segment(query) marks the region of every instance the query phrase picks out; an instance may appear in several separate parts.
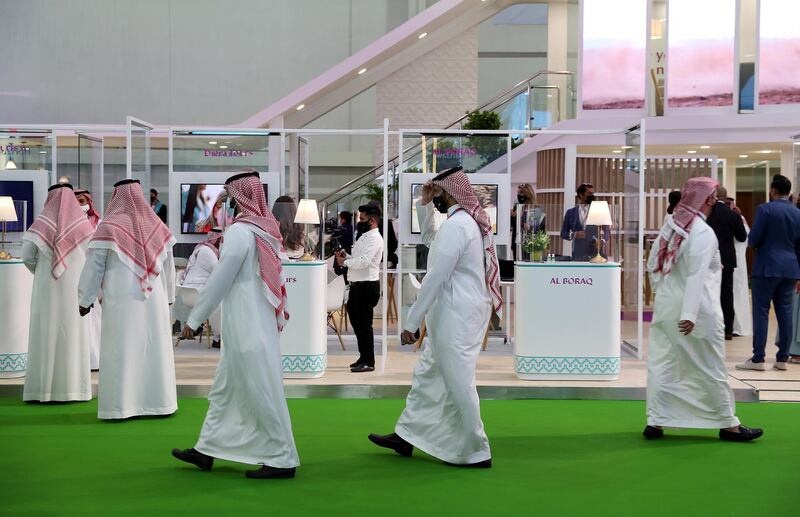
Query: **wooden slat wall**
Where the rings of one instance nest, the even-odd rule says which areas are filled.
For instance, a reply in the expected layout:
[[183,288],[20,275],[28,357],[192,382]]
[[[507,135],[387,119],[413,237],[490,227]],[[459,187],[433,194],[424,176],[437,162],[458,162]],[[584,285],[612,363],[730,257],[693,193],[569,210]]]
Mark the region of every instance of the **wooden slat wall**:
[[543,150],[537,152],[537,168],[536,172],[537,178],[537,189],[545,189],[564,188],[565,151],[562,147],[561,149],[555,149]]

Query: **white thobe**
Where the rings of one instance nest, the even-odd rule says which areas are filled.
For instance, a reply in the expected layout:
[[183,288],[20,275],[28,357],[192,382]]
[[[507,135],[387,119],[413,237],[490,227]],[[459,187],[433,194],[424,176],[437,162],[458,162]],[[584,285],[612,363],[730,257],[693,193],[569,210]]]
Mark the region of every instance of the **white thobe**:
[[136,274],[119,259],[115,250],[94,247],[91,243],[78,288],[79,304],[84,307],[96,303],[101,283],[103,287],[103,301],[98,399],[98,419],[121,419],[136,416],[173,414],[177,409],[177,399],[169,304],[174,301],[175,271],[170,242],[161,260],[161,274],[153,281],[151,294],[146,298]]
[[[180,285],[185,288],[191,288],[201,292],[204,289],[213,270],[219,260],[217,256],[208,246],[202,245],[198,245],[190,257],[187,264],[186,272]],[[182,322],[186,322],[193,307],[185,305],[182,299],[178,298],[173,306],[173,313],[176,319]],[[209,317],[209,322],[212,328],[215,340],[219,339],[220,333],[220,312],[217,308]]]
[[[733,329],[733,333],[742,336],[751,336],[753,333],[752,322],[752,313],[750,303],[750,293],[748,281],[747,258],[746,260],[747,240],[740,242],[734,241],[736,256],[737,266],[734,271],[733,282],[734,316]],[[750,230],[745,222],[745,228],[748,234]]]
[[417,210],[423,241],[429,248],[426,274],[416,301],[410,310],[404,328],[413,332],[419,328],[424,317],[427,330],[426,347],[413,374],[412,387],[395,430],[399,436],[421,450],[444,461],[456,464],[477,463],[491,458],[489,443],[480,416],[479,398],[475,384],[475,375],[478,358],[491,311],[491,300],[485,278],[483,237],[475,220],[458,205],[449,208],[447,218],[436,231],[433,205],[417,203]]
[[90,400],[92,396],[89,356],[88,324],[78,313],[78,282],[85,259],[87,243],[83,243],[66,257],[66,269],[57,280],[52,275],[52,251],[34,234],[26,233],[22,250],[23,262],[34,275],[31,304],[27,367],[23,395],[24,401],[61,401]]
[[[647,419],[649,425],[682,428],[726,428],[738,425],[739,421],[735,414],[734,396],[727,379],[728,374],[725,366],[724,323],[720,300],[721,278],[721,263],[716,235],[701,216],[694,221],[690,232],[670,273],[663,277],[652,273],[657,263],[657,250],[662,238],[655,239],[648,263],[652,283],[656,292],[648,352]],[[687,336],[680,333],[678,323],[682,320],[692,321],[695,325],[693,332]]]
[[90,370],[99,370],[101,338],[102,312],[101,304],[96,302],[90,313],[84,318],[88,321],[89,336]]
[[291,468],[299,465],[282,379],[282,360],[275,310],[266,297],[266,288],[260,274],[255,235],[267,236],[255,226],[243,223],[230,226],[226,231],[219,261],[196,303],[187,324],[195,329],[222,303],[222,346],[220,359],[209,395],[209,408],[195,449],[212,457],[249,464],[263,464],[278,468]]

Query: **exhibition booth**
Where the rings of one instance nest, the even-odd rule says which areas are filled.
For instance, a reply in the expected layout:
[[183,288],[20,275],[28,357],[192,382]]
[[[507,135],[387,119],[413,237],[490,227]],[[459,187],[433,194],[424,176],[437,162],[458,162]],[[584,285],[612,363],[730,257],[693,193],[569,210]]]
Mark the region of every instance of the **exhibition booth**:
[[[332,280],[332,236],[339,211],[353,211],[377,191],[383,207],[382,233],[387,236],[390,224],[397,237],[396,259],[390,255],[385,238],[381,301],[376,310],[376,346],[380,346],[376,374],[382,375],[398,349],[404,318],[425,277],[427,255],[418,221],[416,205],[423,185],[442,170],[459,165],[467,172],[484,209],[490,218],[501,264],[502,288],[506,304],[502,318],[493,318],[483,342],[501,343],[501,355],[513,357],[513,368],[506,373],[523,380],[609,380],[619,377],[622,345],[640,356],[643,333],[643,218],[645,199],[640,165],[644,157],[643,127],[596,131],[523,131],[403,129],[390,131],[387,120],[383,128],[360,130],[312,130],[217,128],[160,128],[129,116],[126,125],[109,128],[58,128],[45,133],[31,132],[43,153],[18,162],[17,171],[3,171],[0,194],[13,197],[19,221],[7,222],[9,239],[15,244],[41,209],[50,183],[69,180],[82,188],[105,193],[96,202],[101,208],[114,182],[126,178],[139,179],[144,190],[159,184],[159,198],[170,208],[166,222],[176,238],[176,265],[180,267],[211,226],[226,226],[219,202],[226,178],[245,167],[258,171],[271,208],[285,195],[300,203],[292,222],[305,225],[303,250],[311,260],[292,260],[285,265],[291,317],[280,339],[286,379],[314,379],[326,376],[329,348],[338,348],[337,335],[347,320],[343,310],[332,309],[327,286]],[[565,216],[575,208],[574,187],[582,181],[578,145],[615,145],[625,150],[613,184],[595,186],[595,195],[605,210],[584,222],[603,228],[602,250],[596,257],[576,255],[571,233],[563,233]],[[324,191],[308,157],[319,138],[357,136],[375,138],[383,163],[360,177]],[[536,154],[536,200],[519,204],[512,175],[511,149],[534,137],[553,141]],[[18,260],[3,262],[1,289],[20,311],[28,308],[32,277]],[[3,365],[25,351],[28,316],[5,311],[15,330],[0,351]],[[55,157],[59,138],[70,138],[78,148],[79,166],[70,174],[62,174]],[[110,139],[124,140],[125,169],[107,170],[104,152]],[[154,162],[161,162],[166,148],[166,177],[154,181]],[[331,317],[340,319],[335,334],[327,331]],[[390,161],[389,147],[396,144],[398,156]],[[0,136],[13,140],[24,134],[7,132]],[[20,371],[19,361],[6,370]]]

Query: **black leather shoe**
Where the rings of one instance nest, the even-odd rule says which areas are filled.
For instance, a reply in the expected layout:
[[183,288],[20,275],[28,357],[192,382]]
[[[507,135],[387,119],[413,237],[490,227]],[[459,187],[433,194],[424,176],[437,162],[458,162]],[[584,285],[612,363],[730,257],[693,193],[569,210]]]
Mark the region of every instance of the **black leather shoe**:
[[362,364],[360,359],[355,362],[350,364],[349,366],[351,369],[355,367],[359,366]]
[[204,471],[208,471],[212,470],[214,458],[197,451],[193,448],[182,450],[176,448],[172,450],[172,455],[176,458],[182,461],[193,464]]
[[403,457],[411,457],[413,453],[413,446],[395,433],[386,435],[369,434],[368,439],[375,444],[381,447],[391,449]]
[[221,343],[220,340],[216,340],[212,341],[212,348],[214,348],[218,349],[221,347]]
[[372,366],[364,364],[360,364],[355,366],[351,368],[351,372],[355,373],[370,372],[374,371],[374,366]]
[[722,429],[719,432],[719,438],[724,441],[746,442],[754,440],[763,435],[763,430],[758,428],[750,428],[740,425],[738,433]]
[[661,438],[665,435],[663,429],[653,426],[647,425],[644,430],[642,434],[647,439],[656,439]]
[[733,340],[733,334],[725,334],[725,340],[728,341]]
[[260,469],[254,470],[248,470],[245,474],[247,478],[260,479],[285,479],[294,478],[296,469],[294,468],[277,468],[264,465]]
[[464,464],[457,464],[446,462],[443,463],[448,466],[468,468],[491,468],[492,465],[491,458],[486,460],[474,463]]

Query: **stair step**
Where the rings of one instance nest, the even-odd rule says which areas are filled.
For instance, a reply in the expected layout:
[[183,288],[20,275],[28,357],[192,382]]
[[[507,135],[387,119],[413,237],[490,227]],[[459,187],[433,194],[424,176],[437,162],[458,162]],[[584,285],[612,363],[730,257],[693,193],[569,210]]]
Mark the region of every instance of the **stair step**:
[[782,381],[762,380],[745,381],[750,385],[762,391],[796,391],[800,392],[800,381]]
[[763,402],[800,402],[800,391],[763,391],[759,393],[759,400]]

